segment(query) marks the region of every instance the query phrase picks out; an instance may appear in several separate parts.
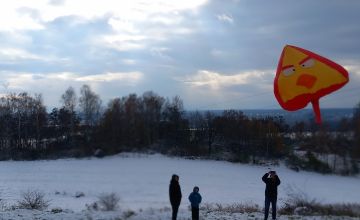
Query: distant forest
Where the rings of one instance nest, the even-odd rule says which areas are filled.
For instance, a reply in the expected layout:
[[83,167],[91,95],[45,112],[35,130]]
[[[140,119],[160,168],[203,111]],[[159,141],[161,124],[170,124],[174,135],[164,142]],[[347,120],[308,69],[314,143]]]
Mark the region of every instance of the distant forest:
[[[150,91],[141,95],[131,94],[110,100],[106,107],[102,106],[101,98],[87,85],[83,85],[78,96],[73,88],[69,87],[61,96],[61,106],[48,111],[44,105],[41,94],[30,95],[25,92],[17,94],[11,93],[0,98],[0,160],[24,160],[51,159],[67,157],[79,157],[112,155],[122,152],[157,152],[169,155],[183,156],[191,158],[196,157],[247,163],[261,164],[270,161],[286,160],[288,166],[296,170],[307,169],[326,173],[337,172],[346,175],[354,174],[359,172],[358,165],[360,158],[360,103],[354,107],[353,118],[342,118],[335,129],[324,123],[320,126],[308,121],[299,121],[289,126],[281,116],[247,117],[241,110],[225,110],[220,114],[215,114],[211,111],[201,112],[188,112],[184,110],[183,102],[179,96],[168,99]],[[327,155],[327,162],[321,159],[323,155]],[[304,152],[301,157],[298,152]],[[338,162],[342,161],[340,169]]]

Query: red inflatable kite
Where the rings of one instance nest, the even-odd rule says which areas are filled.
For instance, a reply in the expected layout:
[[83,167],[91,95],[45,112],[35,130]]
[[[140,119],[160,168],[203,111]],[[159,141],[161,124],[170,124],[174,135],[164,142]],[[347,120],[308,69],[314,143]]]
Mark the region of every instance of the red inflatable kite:
[[317,123],[321,123],[321,117],[319,105],[319,99],[324,96],[343,87],[349,80],[348,73],[343,67],[330,60],[312,52],[295,46],[286,45],[283,50],[278,65],[276,75],[274,82],[274,93],[279,103],[285,110],[294,111],[306,107],[310,103],[312,104]]

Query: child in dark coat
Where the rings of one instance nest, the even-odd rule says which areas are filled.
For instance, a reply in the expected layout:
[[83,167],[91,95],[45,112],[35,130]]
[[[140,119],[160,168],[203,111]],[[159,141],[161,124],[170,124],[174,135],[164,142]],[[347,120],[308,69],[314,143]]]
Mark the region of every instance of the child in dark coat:
[[201,195],[199,193],[199,187],[195,186],[192,193],[189,196],[189,201],[191,202],[192,214],[192,220],[199,220],[199,204],[201,203],[202,199]]

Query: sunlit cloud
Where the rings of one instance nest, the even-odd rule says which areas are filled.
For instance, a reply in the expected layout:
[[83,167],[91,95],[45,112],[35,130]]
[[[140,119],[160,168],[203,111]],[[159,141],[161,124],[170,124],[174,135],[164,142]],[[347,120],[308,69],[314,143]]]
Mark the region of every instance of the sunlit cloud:
[[66,0],[49,0],[49,4],[55,6],[59,6],[64,5],[65,1]]
[[[344,65],[344,68],[348,71],[349,75],[349,79],[350,79],[347,85],[342,89],[340,89],[338,93],[346,92],[344,93],[351,92],[351,91],[357,93],[355,92],[359,93],[360,91],[360,63],[356,61],[352,61],[350,62],[346,62],[350,64]],[[348,95],[350,94],[346,94],[344,97],[345,97],[348,99],[352,97]],[[356,97],[356,99],[360,99],[360,98]]]
[[213,49],[214,50],[211,50],[210,54],[214,57],[218,57],[216,58],[220,57],[224,57],[226,54],[226,52],[218,49]]
[[168,60],[172,60],[172,58],[166,54],[169,50],[170,52],[170,48],[162,47],[154,47],[150,49],[150,51],[153,57],[154,56],[158,57]]
[[119,17],[115,16],[117,17],[112,17],[108,20],[108,24],[115,30],[121,32],[129,33],[134,34],[136,34],[140,32],[140,30],[135,27],[134,23],[131,22],[131,21],[123,19],[124,18]]
[[0,71],[0,94],[7,94],[12,93],[27,92],[30,94],[43,94],[45,104],[50,107],[54,107],[59,106],[61,94],[71,85],[75,90],[79,92],[82,85],[86,84],[90,86],[95,92],[99,94],[102,99],[105,98],[105,102],[117,95],[115,91],[126,91],[132,88],[134,88],[144,80],[144,75],[140,72],[111,72],[93,75],[86,75],[84,76],[77,73],[69,72],[65,72],[42,74],[38,74],[23,72],[12,72]]
[[[28,35],[24,32],[14,31],[2,31],[3,36],[3,48],[8,48],[9,46],[9,44],[13,44],[17,46],[18,47],[28,45],[32,43],[33,41],[33,39]],[[5,41],[6,43],[5,45],[4,43]]]
[[157,15],[152,16],[149,18],[149,22],[158,24],[171,25],[177,25],[181,23],[182,20],[183,22],[183,18],[176,13],[175,14]]
[[[350,102],[358,101],[357,90],[350,90],[354,95],[342,94],[346,89],[358,88],[360,84],[360,69],[358,47],[359,30],[357,20],[360,3],[353,1],[347,2],[347,9],[342,2],[322,0],[295,4],[284,1],[280,3],[248,1],[245,5],[241,0],[222,1],[218,0],[143,0],[121,1],[108,0],[96,1],[72,0],[13,0],[2,2],[0,10],[0,92],[15,91],[42,92],[47,100],[57,99],[68,86],[79,88],[84,84],[89,84],[102,96],[107,98],[130,92],[142,92],[146,90],[153,90],[165,96],[178,95],[185,98],[184,103],[189,106],[196,107],[201,99],[204,105],[215,97],[219,99],[234,98],[259,91],[269,93],[266,99],[271,100],[276,66],[283,44],[293,44],[342,60],[341,64],[349,71],[350,81],[344,88],[335,93],[349,98],[347,106],[354,106]],[[284,10],[282,14],[276,13],[279,3]],[[338,99],[336,105],[343,106],[343,99]],[[339,16],[330,15],[334,8]],[[312,9],[324,6],[321,12]],[[307,10],[307,16],[303,16],[303,10]]]
[[43,25],[37,18],[36,14],[39,14],[29,1],[27,2],[25,1],[16,0],[12,1],[2,2],[0,9],[0,13],[1,17],[0,22],[0,31],[5,31],[26,30],[35,30],[44,29]]
[[140,49],[145,49],[146,45],[144,41],[146,37],[142,35],[140,35],[120,34],[118,35],[114,35],[104,36],[101,41],[97,41],[101,44],[103,41],[105,44],[105,46],[116,49],[120,51],[124,51]]
[[149,38],[150,39],[157,42],[162,41],[168,41],[170,37],[175,36],[185,35],[189,35],[195,32],[195,30],[191,28],[187,27],[178,26],[172,27],[168,26],[170,27],[165,28],[161,27],[154,27],[146,29],[145,32]]
[[48,60],[48,58],[43,56],[41,56],[34,54],[22,49],[16,48],[0,48],[0,63],[4,61],[9,61],[28,60]]
[[229,109],[239,105],[243,108],[254,108],[270,106],[274,105],[273,88],[273,84],[274,70],[254,70],[241,72],[230,75],[218,72],[214,72],[205,70],[202,70],[193,75],[189,75],[179,80],[182,82],[185,90],[185,98],[196,104],[194,109]]
[[122,80],[135,83],[143,78],[143,74],[139,72],[131,72],[129,73],[109,73],[93,75],[84,76],[78,77],[75,79],[76,81],[87,82],[103,82],[118,81],[122,81]]
[[65,66],[70,63],[72,63],[70,59],[66,57],[58,57],[52,54],[42,55],[36,54],[20,48],[6,47],[0,47],[0,64],[4,64],[21,65],[21,63],[26,62],[39,62],[44,64],[48,64],[61,65]]
[[353,75],[357,75],[355,76],[360,77],[360,64],[352,63],[354,64],[344,65],[344,68],[349,72],[350,76]]
[[[43,28],[42,22],[50,22],[57,18],[65,16],[78,16],[87,19],[92,19],[96,17],[100,17],[106,15],[112,15],[115,17],[120,17],[129,22],[138,21],[144,21],[151,15],[156,14],[177,13],[183,10],[196,10],[196,8],[206,3],[206,0],[189,0],[175,1],[163,0],[145,1],[141,0],[123,1],[104,0],[100,1],[93,1],[73,0],[69,1],[55,0],[47,1],[49,0],[26,1],[18,0],[12,0],[2,4],[0,11],[1,16],[7,19],[0,19],[0,30],[14,30],[37,29]],[[27,8],[38,12],[39,20],[36,19],[27,13],[18,13],[19,8]],[[109,22],[114,25],[115,28],[120,26],[113,20]],[[162,19],[158,17],[157,21],[168,22],[166,19]],[[131,23],[129,23],[127,27],[131,27]],[[125,27],[122,23],[121,27]]]
[[135,84],[143,79],[143,74],[140,72],[111,73],[98,74],[92,75],[81,75],[76,73],[66,72],[56,73],[40,74],[28,73],[0,72],[2,78],[2,82],[7,82],[9,89],[16,89],[29,88],[36,84],[48,85],[54,82],[59,83],[59,82],[71,84],[75,82],[86,84],[101,83],[112,82],[116,81],[120,84]]
[[135,65],[137,63],[136,60],[132,59],[122,59],[122,61],[124,64],[131,65]]
[[234,20],[232,16],[230,15],[224,14],[220,14],[222,15],[217,15],[217,19],[223,22],[226,22],[231,24],[234,23]]
[[258,83],[259,84],[264,83],[268,83],[268,78],[273,75],[273,71],[257,71],[257,70],[245,72],[240,73],[232,75],[227,75],[216,72],[209,71],[205,70],[201,70],[194,75],[187,76],[182,78],[177,79],[181,81],[192,86],[197,87],[206,86],[212,89],[220,89],[226,87],[237,85],[242,85],[254,83]]
[[110,41],[106,42],[105,46],[115,49],[119,51],[127,51],[134,50],[145,49],[146,45],[141,43],[132,42],[120,41]]

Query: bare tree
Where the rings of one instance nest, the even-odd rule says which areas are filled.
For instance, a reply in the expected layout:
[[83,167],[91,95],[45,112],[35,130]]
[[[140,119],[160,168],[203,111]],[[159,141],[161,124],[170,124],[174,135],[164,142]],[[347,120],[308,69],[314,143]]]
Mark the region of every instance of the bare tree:
[[12,143],[14,132],[15,134],[13,127],[15,123],[14,122],[14,116],[11,109],[10,102],[8,97],[1,97],[0,102],[0,126],[1,146],[1,150],[6,149],[8,149],[11,145],[11,141]]
[[64,107],[63,107],[70,115],[70,130],[67,135],[71,148],[74,144],[73,135],[75,131],[75,125],[76,115],[75,110],[77,103],[77,97],[74,89],[70,86],[61,97],[61,102],[62,102]]
[[47,122],[46,119],[47,112],[46,114],[46,109],[43,103],[43,99],[41,94],[35,94],[35,96],[33,102],[33,114],[36,130],[36,145],[38,149],[40,141],[41,140],[41,136],[42,132],[41,131],[41,127],[42,129]]
[[[162,130],[163,134],[168,141],[177,148],[187,144],[185,143],[189,141],[189,131],[188,126],[189,128],[188,121],[184,118],[185,110],[184,112],[183,102],[179,96],[175,96],[171,101],[167,100],[164,105],[163,118],[163,126]],[[178,150],[180,149],[175,149]]]
[[81,95],[79,99],[80,109],[81,107],[82,112],[84,115],[84,122],[86,125],[91,126],[95,125],[97,120],[99,117],[100,113],[101,103],[102,103],[100,98],[97,94],[92,91],[89,85],[83,85],[80,91]]
[[360,158],[360,102],[355,106],[354,110],[353,119],[354,137],[355,140],[354,145],[354,150],[353,154],[355,158]]
[[77,101],[77,97],[74,89],[70,86],[61,97],[61,101],[63,104],[66,110],[67,110],[72,113],[74,112],[76,107]]
[[214,123],[215,115],[209,111],[207,111],[205,115],[206,127],[207,135],[208,151],[209,157],[212,153],[212,145],[215,139],[216,133],[216,131]]
[[144,93],[142,97],[143,111],[144,118],[147,132],[148,139],[147,143],[152,144],[158,139],[159,135],[159,126],[161,118],[161,112],[165,99],[163,98],[151,91],[149,91]]

